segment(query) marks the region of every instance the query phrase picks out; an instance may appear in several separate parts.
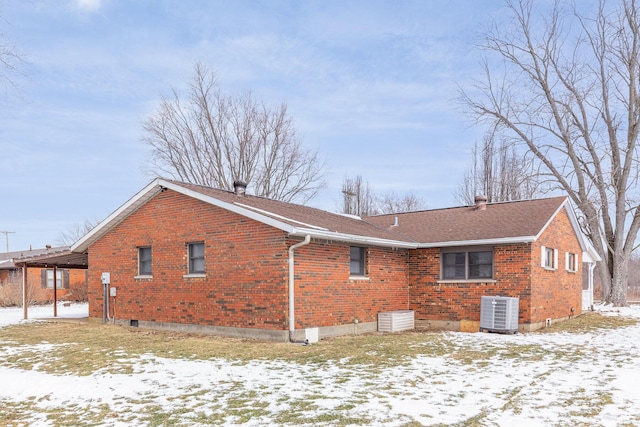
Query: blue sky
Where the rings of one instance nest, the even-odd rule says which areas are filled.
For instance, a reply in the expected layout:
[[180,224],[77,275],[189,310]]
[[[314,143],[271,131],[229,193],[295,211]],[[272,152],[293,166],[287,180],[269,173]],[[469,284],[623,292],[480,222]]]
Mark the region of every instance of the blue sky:
[[[285,1],[93,0],[11,0],[0,3],[0,31],[25,55],[24,77],[16,77],[20,92],[0,87],[0,229],[16,232],[8,236],[10,251],[55,244],[60,234],[77,223],[105,218],[152,179],[145,171],[148,149],[141,141],[143,120],[157,108],[160,97],[173,87],[182,91],[197,60],[217,69],[221,87],[229,92],[249,90],[268,104],[286,103],[306,146],[317,151],[327,164],[327,188],[309,204],[332,211],[337,209],[343,177],[361,175],[378,193],[414,191],[431,209],[455,205],[453,193],[470,163],[471,146],[483,135],[456,106],[456,85],[466,86],[478,71],[480,53],[473,47],[484,24],[504,11],[502,0],[413,1]],[[4,234],[0,234],[0,252],[5,250]]]

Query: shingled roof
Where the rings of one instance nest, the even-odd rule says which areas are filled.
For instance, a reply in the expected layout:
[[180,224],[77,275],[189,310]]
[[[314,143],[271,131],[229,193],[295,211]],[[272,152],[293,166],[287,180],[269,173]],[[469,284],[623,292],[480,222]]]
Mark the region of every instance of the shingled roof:
[[309,235],[314,238],[348,242],[357,244],[404,248],[412,248],[417,245],[413,240],[399,236],[391,231],[357,217],[338,214],[310,207],[268,199],[263,197],[254,196],[187,183],[158,178],[149,184],[73,245],[71,250],[75,252],[85,252],[90,245],[161,191],[172,190],[188,196],[280,229],[292,236],[302,237]]
[[364,220],[386,228],[399,235],[407,236],[419,242],[421,246],[449,246],[462,244],[491,243],[514,241],[534,241],[560,209],[568,203],[566,196],[543,199],[487,204],[485,209],[479,209],[475,206],[470,206],[368,217]]
[[364,245],[410,248],[467,244],[491,244],[515,241],[534,241],[559,210],[568,204],[567,197],[562,197],[516,202],[488,204],[486,209],[478,209],[474,206],[423,211],[361,218],[333,213],[314,208],[231,191],[221,190],[199,185],[158,178],[153,181],[72,246],[71,251],[84,253],[90,245],[149,200],[162,191],[172,190],[280,229],[292,236],[302,237],[308,235],[314,238],[347,242]]

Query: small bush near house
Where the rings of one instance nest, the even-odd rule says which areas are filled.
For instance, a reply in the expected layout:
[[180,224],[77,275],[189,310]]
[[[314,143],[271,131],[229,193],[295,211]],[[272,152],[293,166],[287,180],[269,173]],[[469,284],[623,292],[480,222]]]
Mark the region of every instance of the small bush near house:
[[[9,274],[9,278],[5,281],[0,283],[0,307],[22,306],[23,302],[22,281],[22,277],[19,271],[13,271]],[[27,301],[28,305],[33,305],[38,303],[40,290],[32,287],[28,287],[27,292]]]
[[80,302],[88,302],[88,288],[86,280],[76,280],[70,282],[69,286],[68,293],[65,297],[66,300]]

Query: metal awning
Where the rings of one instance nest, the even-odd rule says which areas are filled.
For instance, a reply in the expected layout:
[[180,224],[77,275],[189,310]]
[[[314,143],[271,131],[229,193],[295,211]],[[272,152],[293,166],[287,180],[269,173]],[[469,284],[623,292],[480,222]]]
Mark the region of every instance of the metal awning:
[[44,268],[54,267],[61,268],[84,269],[88,269],[88,257],[87,253],[75,253],[68,249],[61,249],[63,250],[52,251],[44,254],[34,255],[23,255],[13,259],[13,263],[17,266],[39,267]]
[[[54,272],[56,268],[79,269],[88,269],[88,257],[87,253],[74,253],[67,247],[53,249],[48,247],[46,253],[20,255],[12,259],[13,264],[17,267],[22,268],[23,282],[23,303],[24,319],[28,319],[27,290],[27,271],[29,267],[44,268],[54,268]],[[57,318],[57,286],[55,282],[56,275],[54,274],[54,286],[53,293],[54,297],[53,312],[53,316]]]

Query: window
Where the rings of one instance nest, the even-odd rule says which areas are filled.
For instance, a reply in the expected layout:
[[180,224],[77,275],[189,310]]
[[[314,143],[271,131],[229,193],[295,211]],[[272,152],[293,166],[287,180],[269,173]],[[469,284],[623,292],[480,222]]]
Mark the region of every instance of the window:
[[557,269],[558,261],[558,253],[557,249],[549,248],[542,245],[541,252],[541,265],[546,269]]
[[355,276],[365,276],[365,248],[361,247],[350,247],[350,275]]
[[188,272],[190,274],[205,274],[204,253],[204,242],[198,242],[196,243],[188,243],[188,255],[189,259]]
[[152,276],[152,251],[151,247],[138,247],[138,275],[143,276]]
[[446,280],[489,279],[493,278],[493,251],[488,251],[476,251],[446,252],[442,253],[442,279]]
[[[41,272],[41,287],[44,289],[54,289],[54,269],[42,269]],[[69,278],[69,274],[68,270],[56,269],[56,289],[68,288]]]
[[566,256],[566,270],[570,272],[577,272],[578,270],[578,255],[573,253],[568,253],[567,251]]

